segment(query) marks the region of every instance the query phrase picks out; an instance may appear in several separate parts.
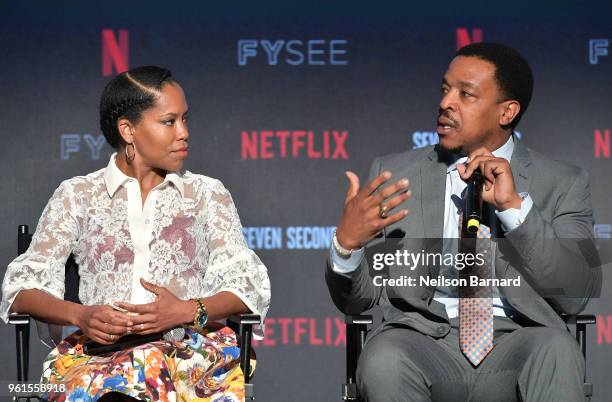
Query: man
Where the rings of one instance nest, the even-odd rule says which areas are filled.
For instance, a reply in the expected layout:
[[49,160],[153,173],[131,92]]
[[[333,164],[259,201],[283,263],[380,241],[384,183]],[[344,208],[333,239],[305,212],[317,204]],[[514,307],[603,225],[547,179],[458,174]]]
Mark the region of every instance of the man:
[[[443,77],[438,122],[439,145],[375,159],[368,184],[361,188],[357,175],[348,171],[349,188],[327,266],[326,279],[335,305],[346,314],[358,314],[379,304],[383,314],[383,323],[371,332],[358,362],[357,384],[365,401],[583,401],[584,360],[559,313],[578,314],[598,287],[579,241],[591,243],[593,222],[588,177],[585,170],[549,159],[520,143],[512,133],[530,103],[533,85],[532,72],[526,60],[514,50],[499,44],[479,43],[460,48]],[[492,259],[481,266],[494,278],[520,279],[520,286],[488,286],[489,298],[469,298],[455,286],[413,284],[400,286],[374,284],[364,246],[394,253],[393,246],[416,253],[431,250],[427,239],[460,238],[466,183],[476,169],[484,176],[482,234],[477,241],[492,237]],[[458,275],[454,268],[421,266],[412,271],[430,277],[437,274]],[[399,279],[398,270],[389,269],[389,277]],[[400,179],[390,184],[392,176]],[[447,251],[448,240],[441,247]]]

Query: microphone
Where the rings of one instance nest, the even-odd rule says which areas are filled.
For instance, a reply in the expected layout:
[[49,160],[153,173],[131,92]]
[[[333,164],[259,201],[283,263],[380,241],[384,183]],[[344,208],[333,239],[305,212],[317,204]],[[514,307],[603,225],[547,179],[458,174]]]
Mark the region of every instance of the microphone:
[[481,194],[483,183],[482,173],[478,170],[475,170],[467,182],[465,205],[463,217],[464,221],[464,226],[469,234],[477,234],[482,218],[482,201]]

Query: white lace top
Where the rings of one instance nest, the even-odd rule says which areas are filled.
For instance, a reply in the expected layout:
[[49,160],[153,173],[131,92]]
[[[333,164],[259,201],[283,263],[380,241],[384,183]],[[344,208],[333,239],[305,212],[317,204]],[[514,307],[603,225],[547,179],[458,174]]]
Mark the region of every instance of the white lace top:
[[[270,304],[270,284],[266,269],[254,252],[248,249],[242,233],[241,223],[230,194],[219,180],[188,172],[167,174],[164,181],[149,192],[143,206],[138,180],[125,175],[116,167],[114,153],[107,167],[86,176],[78,176],[62,182],[49,201],[40,219],[28,251],[17,257],[8,267],[2,286],[1,318],[6,322],[11,304],[21,289],[41,289],[60,299],[64,297],[65,263],[71,252],[74,256],[80,274],[79,299],[85,305],[110,304],[116,301],[128,301],[132,303],[147,303],[154,300],[154,295],[143,288],[138,281],[140,277],[158,285],[166,287],[181,299],[210,296],[222,291],[232,292],[244,302],[252,312],[260,314],[263,321]],[[258,337],[263,335],[263,325],[253,331]]]

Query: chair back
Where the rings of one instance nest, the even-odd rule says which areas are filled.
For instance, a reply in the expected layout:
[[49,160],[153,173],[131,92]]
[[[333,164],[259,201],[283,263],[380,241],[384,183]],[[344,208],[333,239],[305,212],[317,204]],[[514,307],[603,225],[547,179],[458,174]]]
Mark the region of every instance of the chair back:
[[[36,320],[37,331],[41,342],[52,349],[57,344],[70,333],[77,329],[76,327],[51,324],[44,323]],[[78,272],[78,265],[75,261],[71,253],[65,265],[65,287],[64,300],[81,304],[78,295],[80,278]],[[31,244],[32,235],[29,231],[28,225],[18,225],[18,255],[25,253]]]

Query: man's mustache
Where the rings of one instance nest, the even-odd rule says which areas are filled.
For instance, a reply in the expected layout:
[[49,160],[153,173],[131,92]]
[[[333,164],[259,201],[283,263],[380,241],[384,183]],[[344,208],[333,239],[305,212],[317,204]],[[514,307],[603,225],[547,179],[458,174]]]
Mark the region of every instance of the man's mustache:
[[452,116],[448,110],[441,110],[440,109],[438,118],[443,117],[447,119],[451,122],[453,126],[458,126],[458,123],[456,119]]

